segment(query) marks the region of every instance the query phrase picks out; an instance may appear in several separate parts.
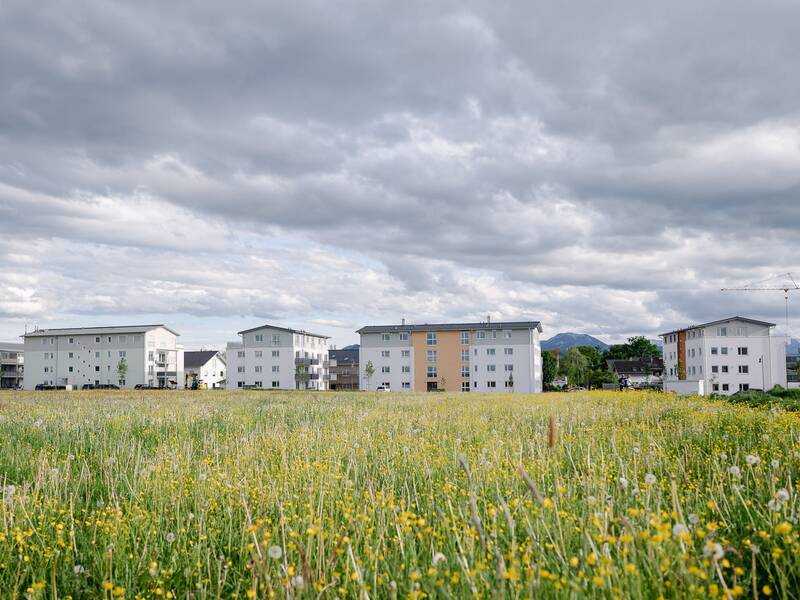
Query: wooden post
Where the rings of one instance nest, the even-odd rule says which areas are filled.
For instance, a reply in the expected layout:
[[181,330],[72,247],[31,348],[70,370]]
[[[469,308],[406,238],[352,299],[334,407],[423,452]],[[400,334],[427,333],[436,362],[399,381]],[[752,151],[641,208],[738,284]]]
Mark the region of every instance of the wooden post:
[[555,415],[551,415],[549,421],[549,445],[550,449],[555,448],[557,439],[557,428],[556,419]]

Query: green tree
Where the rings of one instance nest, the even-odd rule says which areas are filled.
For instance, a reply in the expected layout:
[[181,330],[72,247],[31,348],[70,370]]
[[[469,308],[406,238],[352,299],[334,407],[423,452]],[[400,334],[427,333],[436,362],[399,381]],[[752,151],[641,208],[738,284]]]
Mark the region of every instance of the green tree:
[[652,358],[661,356],[661,351],[657,346],[642,336],[635,336],[628,339],[627,343],[613,345],[609,347],[604,356],[604,360],[615,359]]
[[310,378],[307,366],[300,364],[296,366],[295,376],[297,389],[305,389]]
[[542,351],[542,376],[543,386],[546,388],[551,386],[557,374],[558,364],[556,359],[550,351]]
[[364,372],[365,374],[365,378],[367,381],[367,389],[370,390],[370,382],[375,372],[374,365],[370,359],[365,366]]
[[569,349],[561,360],[562,366],[566,373],[571,384],[576,385],[584,385],[586,372],[589,366],[589,361],[577,347],[574,347]]
[[595,370],[604,368],[605,364],[602,352],[595,346],[578,346],[577,348],[584,356],[587,359],[589,368]]
[[122,357],[119,361],[116,368],[118,375],[120,385],[124,385],[128,369],[128,364],[126,358]]

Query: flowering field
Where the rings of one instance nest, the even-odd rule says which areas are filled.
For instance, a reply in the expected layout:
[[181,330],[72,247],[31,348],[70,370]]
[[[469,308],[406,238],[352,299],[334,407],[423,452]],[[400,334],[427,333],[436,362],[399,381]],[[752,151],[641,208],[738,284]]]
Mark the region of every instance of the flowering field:
[[[652,394],[606,392],[525,396],[187,392],[45,392],[0,395],[0,598],[194,598],[651,598],[800,597],[799,482],[800,476],[800,415]],[[551,448],[550,415],[557,426]]]

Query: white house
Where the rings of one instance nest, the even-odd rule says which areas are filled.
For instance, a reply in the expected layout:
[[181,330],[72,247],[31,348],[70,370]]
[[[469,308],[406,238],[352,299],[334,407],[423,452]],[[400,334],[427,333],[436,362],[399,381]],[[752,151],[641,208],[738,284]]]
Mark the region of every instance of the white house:
[[[537,321],[486,323],[458,323],[409,325],[404,322],[399,325],[365,326],[356,332],[361,335],[359,364],[362,389],[375,389],[379,386],[396,391],[433,391],[518,392],[529,393],[542,391],[542,363],[540,345],[541,324]],[[367,366],[372,365],[374,372],[370,377]]]
[[190,351],[184,353],[184,361],[185,385],[187,388],[192,386],[195,379],[199,385],[204,385],[208,388],[222,388],[226,379],[227,366],[223,353],[212,350],[210,351]]
[[242,341],[228,343],[226,350],[227,374],[227,389],[254,388],[327,390],[329,385],[328,362],[328,336],[318,335],[306,331],[268,325],[257,327],[239,332]]
[[691,391],[703,394],[716,393],[727,395],[752,389],[767,390],[777,385],[787,387],[786,354],[786,337],[771,334],[775,324],[737,316],[731,318],[688,327],[661,334],[664,344],[664,391]]
[[24,378],[24,344],[16,343],[0,342],[0,389],[12,389],[22,387]]
[[[132,388],[137,385],[148,385],[158,387],[175,387],[182,376],[182,347],[176,342],[179,334],[161,324],[153,325],[49,329],[38,329],[24,335],[26,374],[24,384],[25,390],[33,390],[38,384],[76,387],[111,384],[124,388]],[[124,378],[120,372],[120,364],[123,360],[127,367]]]

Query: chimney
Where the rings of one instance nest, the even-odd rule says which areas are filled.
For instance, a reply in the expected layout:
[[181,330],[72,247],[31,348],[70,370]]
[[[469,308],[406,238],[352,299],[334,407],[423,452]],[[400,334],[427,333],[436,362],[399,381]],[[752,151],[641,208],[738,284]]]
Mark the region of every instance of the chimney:
[[491,315],[489,314],[487,314],[487,324],[491,323]]
[[405,326],[406,324],[406,320],[407,319],[403,318],[401,320],[401,325]]

